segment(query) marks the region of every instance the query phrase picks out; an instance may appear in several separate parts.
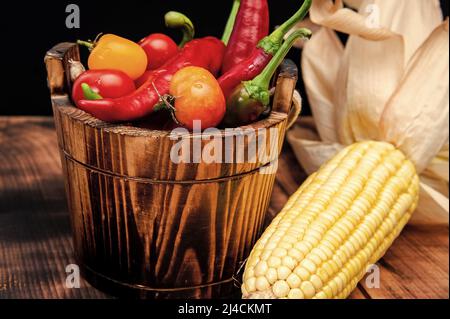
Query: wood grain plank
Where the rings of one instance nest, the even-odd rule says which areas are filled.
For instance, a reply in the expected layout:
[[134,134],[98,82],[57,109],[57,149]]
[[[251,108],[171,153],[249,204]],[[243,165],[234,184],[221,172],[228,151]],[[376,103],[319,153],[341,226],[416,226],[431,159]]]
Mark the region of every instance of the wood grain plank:
[[278,162],[278,170],[268,211],[266,218],[265,225],[268,226],[273,219],[283,207],[289,198],[307,178],[307,176],[301,167],[296,161],[294,153],[288,143],[284,143]]
[[448,226],[439,225],[435,226],[430,225],[422,226],[418,226],[408,225],[386,254],[377,264],[380,270],[380,286],[376,288],[369,288],[365,280],[361,280],[361,284],[372,299],[410,299],[414,298],[425,299],[449,299],[449,231]]
[[360,284],[356,287],[356,288],[348,298],[349,299],[371,299],[369,295],[368,295]]
[[106,298],[106,295],[91,287],[83,281],[80,289],[69,289],[65,287],[66,276],[65,267],[74,263],[72,240],[60,163],[52,118],[10,118],[0,117],[0,291],[0,299],[9,298]]

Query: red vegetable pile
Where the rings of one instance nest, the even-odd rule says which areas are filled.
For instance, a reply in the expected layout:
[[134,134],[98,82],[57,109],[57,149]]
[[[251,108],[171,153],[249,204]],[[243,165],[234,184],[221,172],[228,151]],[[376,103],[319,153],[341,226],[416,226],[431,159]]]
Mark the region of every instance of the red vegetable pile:
[[180,28],[183,32],[183,38],[178,46],[170,37],[163,34],[152,34],[137,43],[111,34],[104,35],[93,42],[77,41],[81,45],[87,46],[91,50],[88,62],[89,70],[81,74],[76,80],[73,86],[72,98],[78,107],[101,120],[109,122],[124,122],[140,120],[162,110],[168,110],[176,124],[193,130],[194,121],[200,121],[202,129],[221,126],[234,127],[249,124],[260,119],[270,108],[270,98],[269,89],[270,79],[296,39],[311,36],[310,30],[302,29],[295,32],[284,42],[284,37],[293,26],[305,17],[311,5],[312,0],[305,0],[299,10],[287,21],[269,35],[269,12],[267,0],[234,0],[233,8],[222,39],[211,37],[194,39],[194,27],[190,19],[181,13],[172,11],[166,14],[165,19],[167,27]]

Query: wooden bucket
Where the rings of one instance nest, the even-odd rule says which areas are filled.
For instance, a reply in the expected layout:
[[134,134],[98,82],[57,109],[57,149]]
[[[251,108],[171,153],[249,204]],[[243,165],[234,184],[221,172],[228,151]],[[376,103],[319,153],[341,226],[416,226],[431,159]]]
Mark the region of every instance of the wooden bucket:
[[[235,276],[261,233],[275,178],[275,171],[262,173],[261,168],[273,168],[276,161],[273,157],[265,161],[253,163],[247,159],[240,163],[214,163],[207,162],[174,164],[168,155],[177,141],[170,139],[170,132],[139,128],[127,124],[115,125],[102,122],[73,106],[70,98],[72,61],[80,61],[77,44],[61,43],[46,54],[48,78],[74,238],[75,255],[84,276],[93,285],[113,295],[137,298],[210,298],[229,297],[236,292]],[[297,70],[293,62],[285,64],[277,79],[277,90],[274,100],[274,108],[285,112],[273,112],[268,118],[247,127],[257,130],[257,138],[266,133],[266,140],[277,157],[284,141],[287,119],[297,78]],[[182,136],[193,142],[197,140],[203,151],[208,142],[191,133]],[[223,151],[237,150],[237,137],[222,145]],[[227,132],[219,131],[218,138],[225,140]],[[250,144],[247,138],[242,149],[248,150]],[[275,147],[267,141],[276,138]]]

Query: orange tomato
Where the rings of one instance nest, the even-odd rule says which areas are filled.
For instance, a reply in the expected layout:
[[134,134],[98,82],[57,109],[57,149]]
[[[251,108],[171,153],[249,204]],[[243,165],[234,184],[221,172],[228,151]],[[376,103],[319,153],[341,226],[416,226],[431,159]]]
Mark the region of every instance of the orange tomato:
[[88,60],[88,65],[90,70],[110,69],[122,71],[134,80],[143,75],[147,67],[147,56],[144,50],[137,44],[127,39],[111,34],[106,34],[100,38],[93,48]]
[[190,66],[179,70],[172,78],[169,92],[175,99],[175,116],[179,123],[187,128],[194,129],[194,121],[200,121],[201,130],[217,126],[223,119],[226,109],[226,102],[222,91],[215,77],[206,69],[199,67]]

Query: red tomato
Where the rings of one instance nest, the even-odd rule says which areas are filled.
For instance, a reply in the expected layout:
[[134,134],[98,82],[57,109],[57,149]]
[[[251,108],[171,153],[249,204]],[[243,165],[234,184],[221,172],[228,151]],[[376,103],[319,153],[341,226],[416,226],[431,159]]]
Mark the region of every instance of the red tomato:
[[176,43],[169,37],[163,34],[155,33],[157,34],[152,34],[145,38],[140,41],[139,44],[144,50],[146,52],[148,60],[147,70],[152,70],[156,69],[160,67],[171,58],[178,53],[178,47]]
[[89,85],[91,89],[100,95],[104,98],[118,98],[130,94],[136,90],[134,82],[128,75],[121,71],[113,70],[88,70],[80,75],[76,80],[73,86],[72,93],[72,97],[75,103],[77,104],[79,100],[85,99],[81,85],[81,84],[85,83]]
[[172,78],[169,92],[175,99],[175,116],[178,122],[189,129],[193,129],[194,125],[193,121],[201,121],[201,130],[217,126],[222,120],[225,114],[226,106],[224,95],[216,79],[208,70],[198,67],[189,66],[179,70]]

